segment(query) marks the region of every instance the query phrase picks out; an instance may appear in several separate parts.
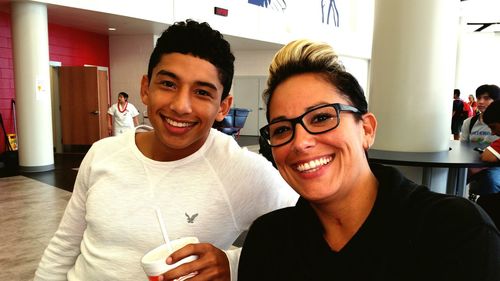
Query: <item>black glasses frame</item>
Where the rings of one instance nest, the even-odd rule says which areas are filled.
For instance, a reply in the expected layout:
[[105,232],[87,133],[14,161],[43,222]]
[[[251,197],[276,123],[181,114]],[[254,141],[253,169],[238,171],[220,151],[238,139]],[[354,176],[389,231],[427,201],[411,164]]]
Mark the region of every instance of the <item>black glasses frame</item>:
[[[265,126],[260,129],[260,134],[262,138],[264,138],[271,147],[278,147],[287,144],[293,140],[295,133],[296,124],[300,124],[308,133],[315,135],[324,133],[332,130],[338,127],[340,123],[340,112],[350,112],[361,115],[362,113],[360,110],[352,106],[338,103],[334,103],[332,104],[328,104],[311,109],[307,111],[301,115],[295,118],[279,120],[272,122]],[[334,127],[327,129],[323,131],[315,132],[311,132],[304,123],[303,120],[304,116],[305,116],[311,112],[326,107],[332,107],[336,110],[337,116],[337,123]],[[269,131],[270,125],[281,122],[286,121],[291,122],[292,134],[289,140],[283,143],[276,145],[271,145],[270,135]]]

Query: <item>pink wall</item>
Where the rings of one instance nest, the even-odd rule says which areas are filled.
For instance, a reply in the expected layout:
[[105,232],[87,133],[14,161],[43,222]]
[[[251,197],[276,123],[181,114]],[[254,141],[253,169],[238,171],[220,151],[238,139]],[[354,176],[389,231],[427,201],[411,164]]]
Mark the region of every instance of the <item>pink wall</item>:
[[[0,112],[2,116],[4,124],[8,133],[14,133],[13,114],[11,100],[15,97],[12,52],[10,14],[0,13]],[[0,152],[3,152],[5,147],[3,132],[0,131]]]
[[[95,65],[109,67],[109,43],[108,36],[89,32],[54,24],[49,24],[49,56],[51,61],[61,62],[63,66],[70,66]],[[12,51],[12,43],[10,14],[0,12],[0,112],[3,118],[4,124],[8,133],[14,133],[14,125],[13,112],[11,102],[15,98],[14,77]],[[3,134],[0,130],[0,152],[3,152],[5,147]]]

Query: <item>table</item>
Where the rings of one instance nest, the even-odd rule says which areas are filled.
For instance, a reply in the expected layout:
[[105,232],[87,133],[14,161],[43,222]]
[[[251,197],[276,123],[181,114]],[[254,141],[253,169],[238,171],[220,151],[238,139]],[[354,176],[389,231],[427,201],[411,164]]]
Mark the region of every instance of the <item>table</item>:
[[467,168],[474,167],[485,167],[500,166],[500,162],[481,162],[479,153],[473,149],[479,147],[483,148],[486,146],[481,144],[463,142],[451,139],[448,151],[434,152],[404,152],[388,151],[372,149],[368,151],[369,162],[394,165],[423,167],[422,184],[430,186],[432,172],[432,168],[449,168],[448,175],[446,193],[465,197],[465,191],[467,172]]

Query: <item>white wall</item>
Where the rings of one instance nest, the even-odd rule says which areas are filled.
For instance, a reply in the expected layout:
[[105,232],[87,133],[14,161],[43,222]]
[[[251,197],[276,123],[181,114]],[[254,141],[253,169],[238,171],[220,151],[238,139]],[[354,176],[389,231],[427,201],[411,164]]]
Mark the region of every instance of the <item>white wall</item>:
[[248,51],[239,51],[237,50],[233,51],[236,58],[235,63],[235,76],[268,76],[268,68],[270,63],[278,49],[274,50],[270,50]]
[[[233,51],[236,58],[235,65],[235,76],[268,76],[268,68],[270,63],[278,49],[274,50],[256,51]],[[365,58],[360,58],[344,56],[340,56],[340,59],[345,66],[347,71],[354,75],[364,90],[367,95],[368,93],[368,80],[369,60]]]
[[[456,80],[455,81],[455,87],[461,90],[461,98],[466,100],[468,95],[472,94],[475,95],[475,91],[477,87],[483,84],[495,84],[500,86],[500,33],[484,32],[471,32],[467,33],[463,33],[460,38],[458,51]],[[451,100],[451,91],[450,98]]]
[[110,85],[111,103],[116,103],[118,93],[123,91],[129,94],[129,102],[136,106],[141,114],[139,120],[141,124],[143,120],[143,113],[146,109],[140,98],[140,84],[142,76],[146,74],[150,55],[154,47],[154,36],[152,35],[141,35],[111,36],[109,38],[110,60]]

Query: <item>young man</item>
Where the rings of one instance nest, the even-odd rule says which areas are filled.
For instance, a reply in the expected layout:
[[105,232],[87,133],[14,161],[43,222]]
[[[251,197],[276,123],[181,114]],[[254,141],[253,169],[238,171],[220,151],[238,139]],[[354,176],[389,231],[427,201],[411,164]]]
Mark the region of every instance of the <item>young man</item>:
[[148,110],[148,115],[154,129],[141,127],[115,138],[108,138],[95,143],[81,164],[72,197],[59,227],[43,256],[34,280],[148,280],[140,265],[140,259],[147,251],[164,243],[155,212],[156,207],[161,210],[170,239],[188,236],[197,236],[201,243],[188,245],[171,255],[166,262],[173,263],[187,256],[197,255],[198,259],[170,271],[162,277],[166,280],[172,280],[193,272],[198,274],[191,280],[235,280],[240,249],[228,250],[232,243],[259,215],[281,207],[293,205],[297,198],[272,165],[261,156],[239,147],[233,138],[211,128],[215,120],[221,121],[230,108],[233,99],[229,94],[234,71],[234,59],[227,41],[207,24],[188,20],[171,25],[159,38],[150,58],[147,75],[141,79],[141,97]]
[[[487,146],[499,138],[499,136],[495,136],[483,119],[483,114],[490,104],[497,100],[500,100],[500,90],[499,86],[486,84],[479,86],[476,90],[476,96],[479,110],[481,114],[472,117],[465,120],[462,127],[460,140],[464,141],[477,143],[480,146]],[[500,167],[494,167],[492,168],[470,168],[468,177],[469,185],[469,191],[472,198],[476,197],[473,195],[481,195],[500,192]]]
[[138,117],[139,113],[135,106],[128,102],[128,94],[124,92],[120,92],[118,95],[118,102],[112,105],[108,110],[107,121],[108,119],[108,131],[110,135],[116,136],[121,134],[128,130],[130,130],[137,126],[138,126]]
[[498,86],[491,84],[492,85],[487,84],[479,86],[476,90],[477,107],[481,114],[471,117],[467,118],[463,123],[461,131],[460,141],[474,142],[488,144],[497,139],[498,137],[491,134],[491,131],[488,126],[484,123],[483,118],[483,114],[487,107],[494,101],[500,99],[500,89]]
[[[493,135],[500,136],[500,99],[490,104],[484,113],[483,119],[485,123],[489,126]],[[500,161],[500,138],[499,138],[488,146],[481,155],[481,160],[489,162],[496,162]]]

